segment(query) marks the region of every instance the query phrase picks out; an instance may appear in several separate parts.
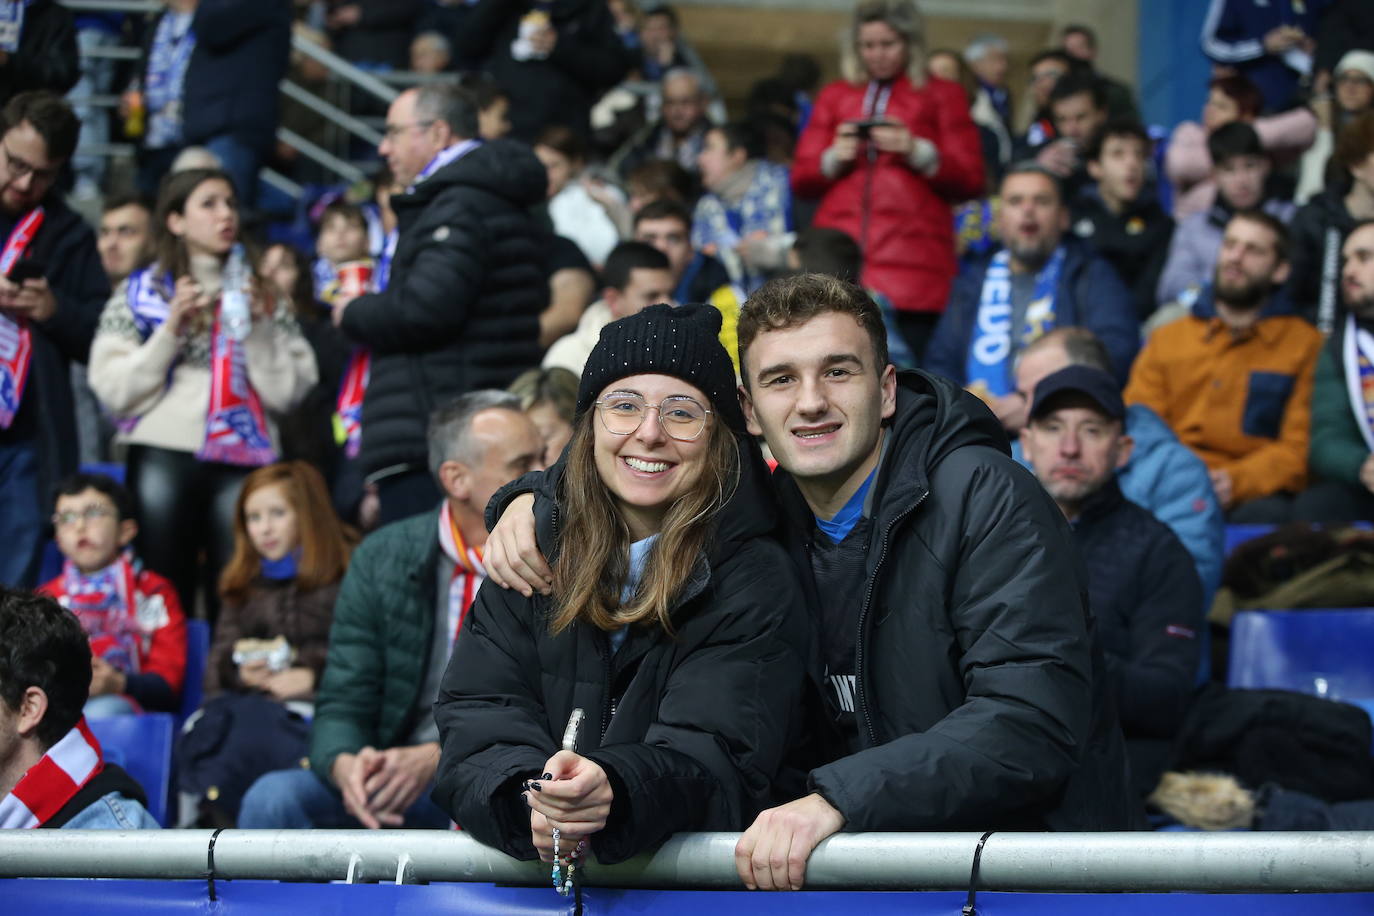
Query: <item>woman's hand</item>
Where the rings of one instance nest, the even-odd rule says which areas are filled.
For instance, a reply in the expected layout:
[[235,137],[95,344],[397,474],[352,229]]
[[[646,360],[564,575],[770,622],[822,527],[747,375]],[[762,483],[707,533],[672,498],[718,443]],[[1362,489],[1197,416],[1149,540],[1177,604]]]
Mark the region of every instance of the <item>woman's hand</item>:
[[[542,861],[546,863],[553,863],[553,849],[552,828],[549,824],[548,819],[531,807],[530,814],[530,819],[532,842]],[[560,835],[560,855],[562,852],[562,839]],[[525,795],[531,794],[533,790]]]
[[273,293],[264,286],[257,276],[253,276],[250,280],[248,293],[251,317],[255,320],[269,318],[274,314],[276,306],[276,299]]
[[306,667],[294,667],[278,672],[269,674],[266,679],[264,685],[269,693],[276,699],[283,702],[291,700],[306,699],[313,695],[315,688],[315,671]]
[[180,335],[185,332],[188,320],[195,314],[208,308],[211,303],[210,297],[206,295],[198,282],[190,276],[183,276],[176,281],[173,297],[169,307],[168,323],[173,333]]
[[603,829],[609,816],[613,794],[607,775],[600,765],[573,752],[561,751],[545,762],[545,771],[553,778],[536,780],[526,794],[533,811],[547,819],[550,828],[557,828],[561,830],[560,853],[570,851],[578,841]]
[[849,122],[840,124],[833,141],[826,154],[838,164],[848,164],[853,162],[857,157],[860,140],[857,126]]
[[914,148],[914,137],[905,125],[897,122],[891,122],[871,128],[871,141],[880,152],[895,153],[904,157],[910,157]]

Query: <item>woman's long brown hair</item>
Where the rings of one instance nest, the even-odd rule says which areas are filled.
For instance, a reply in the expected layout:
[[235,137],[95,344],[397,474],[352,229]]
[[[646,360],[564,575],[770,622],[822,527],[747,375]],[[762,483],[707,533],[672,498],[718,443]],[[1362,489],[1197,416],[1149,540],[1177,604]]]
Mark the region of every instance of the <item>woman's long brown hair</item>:
[[732,432],[714,416],[710,419],[704,464],[688,490],[671,505],[648,557],[636,595],[627,605],[620,598],[627,577],[631,532],[597,469],[594,454],[595,432],[593,428],[595,409],[590,409],[578,421],[568,449],[567,463],[560,487],[560,549],[553,568],[555,608],[549,629],[557,635],[579,619],[604,631],[653,620],[671,635],[670,616],[674,601],[688,581],[714,528],[718,513],[733,493],[740,477],[738,445]]
[[246,529],[245,506],[247,498],[257,490],[270,485],[280,485],[288,501],[296,512],[300,554],[296,583],[300,591],[308,591],[340,581],[346,571],[352,547],[357,539],[350,528],[342,523],[334,513],[323,477],[312,465],[300,460],[271,464],[255,470],[246,478],[236,501],[234,520],[234,552],[220,579],[220,595],[227,601],[242,600],[261,573],[262,559],[253,546]]
[[[170,273],[173,286],[176,280],[190,274],[190,256],[184,239],[174,234],[167,226],[168,218],[173,213],[183,216],[190,197],[201,184],[211,180],[223,180],[234,193],[237,208],[238,192],[230,175],[220,169],[191,169],[166,175],[160,186],[153,225],[155,263],[158,270],[152,279],[161,287],[165,275]],[[239,241],[244,243],[248,268],[257,277],[258,254],[244,236],[240,210]],[[173,296],[173,288],[160,290],[169,301]]]

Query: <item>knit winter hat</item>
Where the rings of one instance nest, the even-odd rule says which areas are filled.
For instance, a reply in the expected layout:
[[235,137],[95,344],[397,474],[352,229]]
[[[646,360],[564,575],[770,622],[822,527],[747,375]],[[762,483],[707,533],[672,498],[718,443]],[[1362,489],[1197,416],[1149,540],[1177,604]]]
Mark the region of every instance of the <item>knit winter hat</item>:
[[1339,76],[1343,71],[1354,70],[1366,76],[1370,81],[1374,83],[1374,52],[1359,49],[1349,51],[1342,56],[1334,69],[1333,76]]
[[615,381],[632,375],[654,373],[680,378],[699,388],[710,400],[709,408],[735,432],[745,433],[745,421],[738,402],[735,373],[727,352],[718,340],[722,322],[719,311],[709,305],[689,304],[676,307],[658,303],[605,326],[582,372],[576,407],[578,417],[589,409],[605,387]]

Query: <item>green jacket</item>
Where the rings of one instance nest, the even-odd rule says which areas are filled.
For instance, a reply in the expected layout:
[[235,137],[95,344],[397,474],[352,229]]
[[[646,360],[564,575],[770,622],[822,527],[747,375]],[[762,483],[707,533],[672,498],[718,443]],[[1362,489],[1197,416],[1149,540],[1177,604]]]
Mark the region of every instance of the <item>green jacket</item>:
[[1325,480],[1360,486],[1359,471],[1370,452],[1351,407],[1340,356],[1344,331],[1337,331],[1320,353],[1315,372],[1309,457],[1310,471]]
[[354,753],[368,745],[381,749],[399,745],[416,726],[414,710],[426,676],[436,609],[436,580],[439,552],[438,510],[388,525],[366,538],[353,555],[335,606],[324,676],[317,694],[311,741],[311,768],[328,781],[334,759],[341,753]]

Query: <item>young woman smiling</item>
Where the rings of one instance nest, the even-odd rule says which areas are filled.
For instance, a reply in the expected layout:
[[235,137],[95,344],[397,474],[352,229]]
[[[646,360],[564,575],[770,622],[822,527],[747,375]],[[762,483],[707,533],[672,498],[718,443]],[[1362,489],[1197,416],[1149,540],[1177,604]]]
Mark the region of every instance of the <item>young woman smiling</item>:
[[[318,378],[314,357],[288,307],[247,267],[253,262],[238,249],[240,224],[237,200],[229,176],[217,170],[193,170],[172,174],[163,182],[155,218],[155,261],[120,284],[104,311],[91,350],[89,378],[97,397],[120,420],[120,440],[129,446],[128,478],[143,524],[139,550],[150,568],[170,578],[187,607],[193,607],[200,551],[207,553],[208,583],[215,583],[231,549],[235,498],[248,471],[277,459],[277,435],[269,413],[287,412],[299,402]],[[226,266],[231,277],[243,264],[241,288],[225,290]],[[233,304],[247,300],[248,321],[235,324]],[[205,596],[212,621],[217,610],[217,597],[211,587]]]
[[[539,542],[553,562],[552,595],[527,597],[489,585],[480,591],[442,682],[435,710],[443,748],[434,797],[466,831],[516,857],[569,860],[589,844],[601,863],[621,861],[683,830],[741,830],[767,801],[785,753],[799,726],[808,633],[803,601],[791,562],[772,537],[777,515],[758,448],[744,430],[731,361],[717,341],[719,314],[709,307],[656,305],[606,326],[581,378],[573,436],[561,462],[546,472],[534,497]],[[572,710],[585,710],[587,721],[575,751],[558,749]]]

